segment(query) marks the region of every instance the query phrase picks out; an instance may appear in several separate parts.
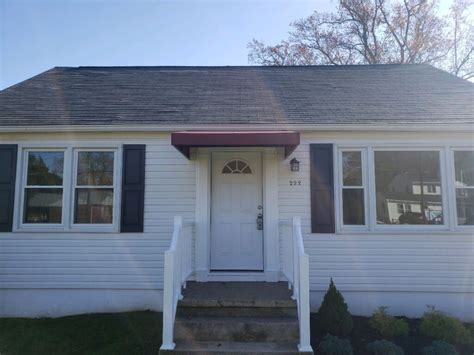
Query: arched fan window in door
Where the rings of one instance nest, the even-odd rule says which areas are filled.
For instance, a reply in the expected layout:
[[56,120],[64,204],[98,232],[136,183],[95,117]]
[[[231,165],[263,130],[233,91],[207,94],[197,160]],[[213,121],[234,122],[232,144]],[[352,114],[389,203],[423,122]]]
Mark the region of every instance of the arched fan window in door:
[[239,159],[235,159],[235,160],[228,161],[224,166],[222,172],[222,174],[252,174],[252,171],[250,167],[247,162],[244,161]]

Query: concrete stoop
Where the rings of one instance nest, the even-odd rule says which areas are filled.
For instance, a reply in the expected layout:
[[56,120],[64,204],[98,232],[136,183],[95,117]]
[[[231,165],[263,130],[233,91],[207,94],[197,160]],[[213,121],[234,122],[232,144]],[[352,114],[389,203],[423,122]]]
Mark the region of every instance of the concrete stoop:
[[176,346],[174,350],[160,351],[160,354],[267,354],[298,354],[297,344],[299,339],[299,330],[296,304],[292,299],[286,283],[238,282],[220,282],[198,283],[188,283],[183,300],[179,301],[175,326],[174,335]]

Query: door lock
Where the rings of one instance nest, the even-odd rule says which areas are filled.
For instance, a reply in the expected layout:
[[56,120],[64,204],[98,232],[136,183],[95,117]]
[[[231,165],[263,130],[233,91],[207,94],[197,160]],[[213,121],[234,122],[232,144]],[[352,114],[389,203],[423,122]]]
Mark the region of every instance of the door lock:
[[257,222],[257,230],[263,230],[263,214],[261,213],[259,213],[257,217],[256,224]]

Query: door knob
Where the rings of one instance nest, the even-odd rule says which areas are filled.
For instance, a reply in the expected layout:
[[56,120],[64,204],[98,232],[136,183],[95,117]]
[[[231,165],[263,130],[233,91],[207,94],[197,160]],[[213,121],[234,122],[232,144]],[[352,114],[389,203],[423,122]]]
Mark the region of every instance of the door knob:
[[256,224],[257,222],[257,230],[263,230],[263,214],[261,213],[259,213],[257,217]]

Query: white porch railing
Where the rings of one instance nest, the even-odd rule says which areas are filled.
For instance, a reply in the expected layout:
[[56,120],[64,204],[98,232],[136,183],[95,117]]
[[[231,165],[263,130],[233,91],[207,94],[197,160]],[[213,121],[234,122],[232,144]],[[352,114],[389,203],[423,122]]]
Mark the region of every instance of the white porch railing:
[[181,216],[175,216],[173,233],[170,248],[165,252],[164,261],[164,281],[163,304],[163,323],[162,344],[161,349],[166,350],[171,350],[175,348],[174,337],[174,327],[177,305],[179,300],[182,299],[182,289],[186,287],[186,282],[193,272],[192,259],[192,231],[193,223],[184,224]]
[[297,303],[300,337],[298,346],[299,352],[312,352],[312,348],[310,344],[310,301],[309,278],[309,256],[305,253],[301,229],[301,218],[295,217],[290,221],[283,221],[279,224],[282,228],[282,272],[288,281],[289,285],[293,292],[292,297]]

